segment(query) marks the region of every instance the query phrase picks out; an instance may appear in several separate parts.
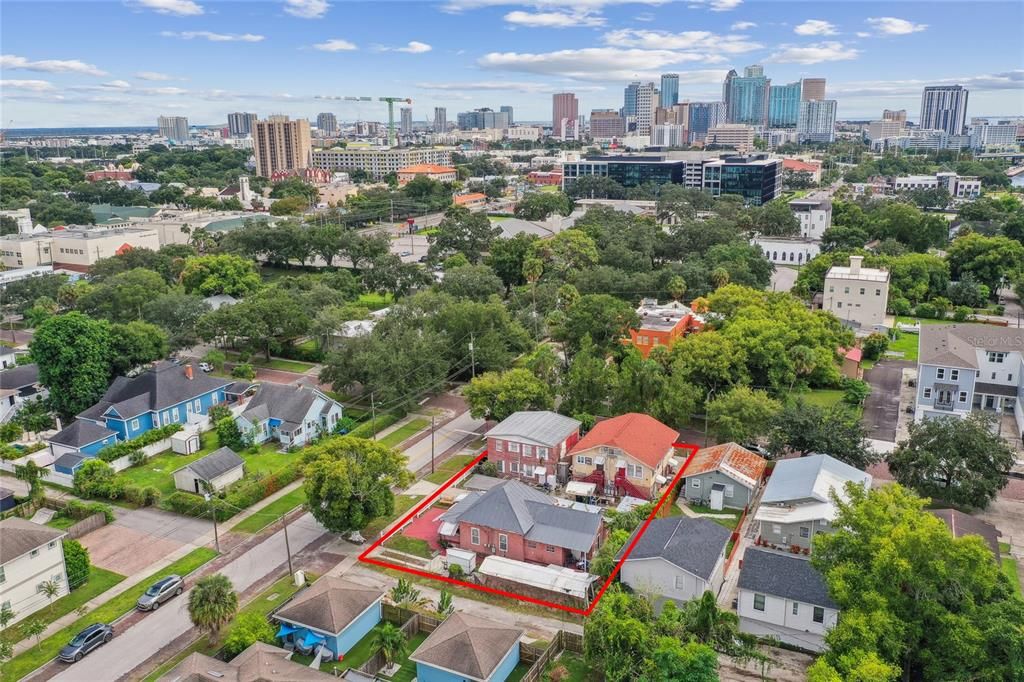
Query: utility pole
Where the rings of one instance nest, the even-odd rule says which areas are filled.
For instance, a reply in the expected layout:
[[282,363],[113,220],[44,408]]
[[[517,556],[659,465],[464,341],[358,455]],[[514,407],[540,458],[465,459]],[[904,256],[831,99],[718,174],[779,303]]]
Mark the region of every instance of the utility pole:
[[212,519],[215,538],[215,548],[219,555],[220,552],[219,538],[216,515],[216,511],[213,504],[213,498],[209,493],[205,493],[205,498],[210,504],[210,510]]
[[431,415],[431,432],[430,434],[431,438],[431,474],[435,473],[434,472],[435,460],[435,416]]
[[286,514],[282,514],[281,519],[283,528],[286,547],[286,553],[288,566],[289,576],[294,576],[294,571],[293,571],[288,533],[286,519]]
[[374,440],[376,440],[375,417],[375,411],[374,392],[371,392],[371,429],[373,433],[372,438]]
[[471,368],[472,378],[475,378],[475,343],[474,345],[475,337],[471,331],[471,340],[469,345],[469,349],[471,354]]

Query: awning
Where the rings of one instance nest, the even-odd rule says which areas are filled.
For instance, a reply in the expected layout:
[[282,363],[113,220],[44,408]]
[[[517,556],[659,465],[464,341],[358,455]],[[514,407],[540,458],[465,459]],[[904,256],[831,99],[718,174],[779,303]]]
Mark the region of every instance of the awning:
[[297,631],[295,627],[287,623],[282,623],[276,635],[277,638],[283,638],[292,633]]
[[570,481],[566,486],[565,491],[567,495],[574,496],[592,496],[596,490],[596,484],[592,482],[574,481]]
[[674,468],[678,468],[680,464],[679,460],[674,457],[670,457],[667,462]]
[[457,534],[458,530],[458,525],[454,523],[448,522],[442,522],[439,527],[439,535],[448,536],[453,536]]
[[304,630],[305,634],[302,640],[302,644],[306,647],[311,647],[325,641],[325,637],[308,630]]

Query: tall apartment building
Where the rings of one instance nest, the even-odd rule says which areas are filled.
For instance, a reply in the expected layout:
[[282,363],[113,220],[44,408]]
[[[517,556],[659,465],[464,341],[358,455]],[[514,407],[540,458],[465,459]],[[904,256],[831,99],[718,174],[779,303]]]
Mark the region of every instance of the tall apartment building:
[[424,164],[448,167],[452,165],[452,148],[406,148],[372,149],[332,148],[312,151],[312,167],[320,169],[335,171],[365,170],[375,179],[380,179],[392,172],[396,173],[403,168]]
[[983,150],[988,147],[1016,146],[1018,125],[1014,124],[991,124],[987,123],[972,125],[969,129],[971,140],[971,148],[979,150]]
[[412,107],[402,107],[400,110],[400,134],[408,136],[412,134]]
[[714,146],[734,148],[741,154],[754,150],[754,127],[742,124],[721,124],[708,130],[705,139],[705,146]]
[[460,130],[489,129],[505,129],[510,127],[509,112],[496,112],[488,108],[482,108],[468,112],[462,112],[458,114],[458,126]]
[[671,107],[679,102],[679,75],[674,73],[669,73],[661,75],[660,86],[660,107],[667,108]]
[[246,112],[235,112],[228,114],[227,118],[230,137],[246,137],[252,134],[253,128],[258,118],[257,114]]
[[653,82],[649,82],[638,87],[636,91],[636,134],[639,136],[649,136],[654,122],[654,116],[658,101],[659,93]]
[[797,125],[801,101],[802,83],[798,81],[789,84],[771,87],[769,91],[769,103],[768,124],[769,128],[795,128]]
[[870,141],[881,140],[888,138],[893,138],[903,136],[905,129],[905,121],[897,120],[878,120],[870,122],[866,131],[866,136]]
[[925,87],[922,95],[919,125],[920,129],[941,130],[951,135],[960,135],[964,133],[969,91],[961,85],[951,86],[929,86]]
[[768,119],[768,106],[771,81],[763,75],[763,67],[758,64],[745,67],[743,76],[727,77],[729,89],[727,104],[727,112],[728,122],[745,124],[757,126],[764,126]]
[[157,121],[160,136],[164,137],[173,142],[184,142],[189,140],[189,125],[187,117],[175,116],[160,116]]
[[626,130],[625,119],[616,110],[592,110],[590,118],[590,137],[593,139],[604,139],[619,138],[625,135]]
[[434,111],[433,132],[442,133],[447,131],[446,107],[435,107]]
[[316,125],[321,136],[335,136],[338,131],[338,124],[336,115],[332,113],[326,112],[317,114]]
[[253,133],[253,145],[256,161],[257,175],[268,178],[275,172],[301,169],[310,166],[311,142],[310,125],[307,119],[290,120],[286,115],[273,115],[262,121],[257,121]]
[[514,126],[514,111],[513,106],[508,105],[504,105],[499,107],[499,111],[503,113],[507,114],[508,127]]
[[829,143],[835,141],[835,125],[837,104],[836,100],[808,100],[800,103],[799,118],[797,126],[797,132],[801,141],[822,142]]
[[567,92],[553,94],[552,99],[553,106],[552,127],[554,137],[564,140],[571,139],[578,139],[579,135],[578,126],[578,101],[574,93]]
[[882,121],[890,121],[906,123],[907,113],[905,109],[897,110],[892,110],[884,109],[882,117]]
[[825,100],[826,78],[806,78],[800,80],[801,90],[800,101],[817,100]]
[[709,130],[725,123],[726,119],[726,107],[724,102],[689,102],[688,127],[690,142],[703,142]]

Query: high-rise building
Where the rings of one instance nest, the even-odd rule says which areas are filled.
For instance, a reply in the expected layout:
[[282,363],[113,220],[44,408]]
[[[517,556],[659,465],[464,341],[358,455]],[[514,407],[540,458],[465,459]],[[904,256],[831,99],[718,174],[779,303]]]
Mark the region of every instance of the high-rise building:
[[802,87],[801,82],[794,82],[786,85],[771,86],[769,93],[769,101],[768,124],[769,128],[796,128],[800,107]]
[[653,82],[649,82],[639,86],[636,90],[636,135],[645,137],[650,135],[652,127],[654,123],[654,116],[658,101],[658,91]]
[[175,116],[159,116],[158,123],[159,135],[173,142],[184,142],[189,140],[189,126],[187,117]]
[[730,124],[726,123],[709,129],[705,137],[705,145],[732,148],[742,154],[754,150],[754,128],[744,124]]
[[668,108],[678,103],[679,99],[679,74],[671,73],[666,74],[662,74],[660,82],[660,106],[664,108]]
[[811,100],[800,103],[800,108],[797,132],[801,141],[822,142],[829,143],[835,141],[835,125],[837,104],[836,100]]
[[262,121],[257,121],[253,130],[253,147],[256,159],[257,175],[268,178],[275,172],[301,169],[310,166],[311,148],[310,122],[304,119],[290,120],[286,115],[273,115]]
[[969,91],[960,85],[951,86],[926,86],[923,91],[919,124],[920,129],[942,130],[951,135],[963,135],[965,125]]
[[590,118],[590,137],[594,139],[604,139],[619,138],[625,135],[625,119],[615,110],[592,110]]
[[689,102],[689,114],[688,129],[691,142],[703,142],[709,129],[716,127],[726,122],[726,107],[724,102]]
[[446,132],[447,128],[446,111],[446,107],[435,107],[434,112],[433,131],[439,133]]
[[970,126],[969,131],[971,139],[971,148],[978,150],[983,150],[989,147],[1016,147],[1017,125],[1013,123],[991,124],[986,121]]
[[467,112],[462,112],[458,114],[458,126],[460,130],[488,129],[492,129],[496,128],[505,129],[510,127],[508,115],[509,116],[508,112],[496,112],[488,108],[483,108]]
[[400,110],[400,134],[408,136],[412,134],[412,107],[402,107]]
[[514,123],[514,116],[513,107],[509,105],[504,105],[499,107],[499,111],[507,114],[507,119],[508,127],[511,127]]
[[574,93],[554,93],[552,100],[553,104],[552,127],[554,136],[562,140],[573,139],[578,139],[578,101]]
[[806,78],[800,80],[801,90],[800,101],[817,100],[825,100],[826,78]]
[[253,126],[258,118],[257,114],[245,112],[235,112],[228,114],[227,118],[228,122],[229,135],[232,137],[246,137],[252,134]]
[[907,113],[905,109],[897,110],[892,110],[884,109],[881,121],[890,121],[902,123],[906,123]]
[[667,108],[659,106],[655,112],[655,125],[666,124],[687,126],[689,114],[689,102],[684,102],[675,104]]
[[761,126],[766,125],[768,118],[768,101],[771,82],[763,73],[763,67],[758,64],[745,67],[743,77],[726,77],[729,88],[727,104],[727,115],[729,123],[741,123],[750,125]]
[[624,90],[624,104],[622,110],[622,117],[635,117],[637,104],[637,92],[641,85],[640,81],[635,81],[628,84]]
[[335,114],[327,112],[317,114],[316,124],[321,136],[333,136],[337,134],[338,130],[338,122]]
[[726,107],[727,116],[730,108],[730,101],[732,80],[738,77],[738,73],[734,69],[730,69],[725,78],[723,85],[723,89],[722,100]]

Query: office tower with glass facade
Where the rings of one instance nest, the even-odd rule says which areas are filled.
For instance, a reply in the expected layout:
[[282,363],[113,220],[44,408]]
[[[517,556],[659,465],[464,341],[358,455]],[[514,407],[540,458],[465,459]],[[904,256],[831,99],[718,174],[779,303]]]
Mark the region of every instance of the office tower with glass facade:
[[509,105],[499,106],[499,111],[507,114],[507,118],[508,126],[511,127],[514,123],[514,114],[513,107]]
[[641,85],[640,81],[635,81],[627,85],[624,91],[624,104],[622,110],[622,117],[636,116],[637,108],[637,92]]
[[663,108],[669,108],[679,102],[679,75],[674,73],[662,74],[660,81],[660,106]]
[[801,99],[801,84],[799,81],[784,85],[771,86],[769,93],[769,103],[768,126],[772,128],[796,128],[798,119]]
[[740,123],[757,126],[765,126],[768,119],[768,102],[771,83],[769,79],[764,76],[763,69],[760,65],[752,65],[744,68],[744,76],[727,77],[728,88],[727,115],[729,123]]
[[689,120],[688,124],[689,138],[691,142],[703,142],[709,130],[726,122],[726,107],[724,102],[689,102]]

